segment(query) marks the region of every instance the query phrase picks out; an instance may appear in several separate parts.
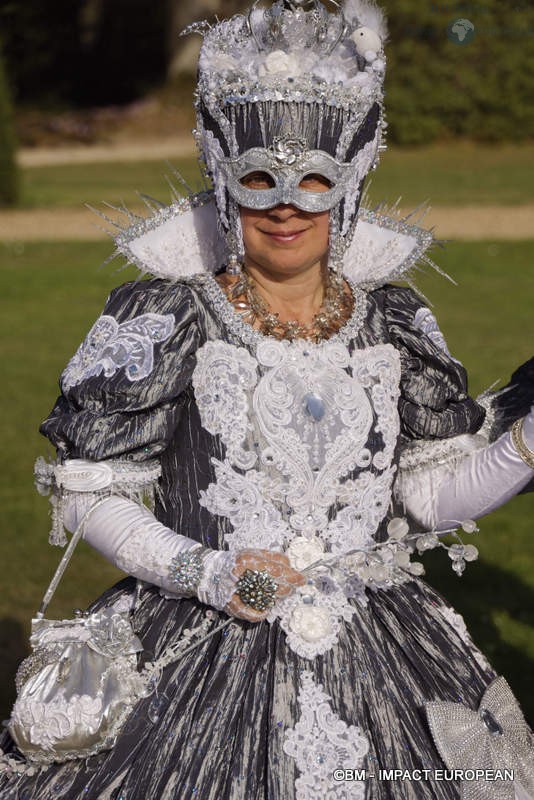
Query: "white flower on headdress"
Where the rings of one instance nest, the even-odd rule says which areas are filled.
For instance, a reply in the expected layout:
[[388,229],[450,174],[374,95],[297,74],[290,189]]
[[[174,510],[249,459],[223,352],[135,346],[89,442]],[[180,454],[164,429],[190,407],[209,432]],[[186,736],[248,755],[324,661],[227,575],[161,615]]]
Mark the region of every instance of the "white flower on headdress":
[[336,65],[330,60],[323,60],[313,65],[310,70],[314,78],[325,81],[330,84],[338,82],[343,82],[346,78],[347,74],[345,70]]
[[363,72],[358,72],[355,77],[355,82],[359,84],[363,85],[368,83],[370,79],[370,76],[368,72],[362,71]]
[[234,57],[227,53],[219,52],[214,55],[210,65],[210,69],[219,72],[226,72],[234,70],[238,67],[238,63]]
[[294,56],[281,50],[276,50],[268,54],[263,64],[259,68],[259,72],[261,76],[280,73],[287,73],[296,74],[299,72],[298,67],[298,62]]
[[377,59],[373,61],[372,65],[372,69],[377,73],[383,73],[385,70],[385,63],[383,59]]
[[307,642],[314,642],[322,639],[331,632],[332,626],[332,622],[330,614],[326,608],[320,606],[303,604],[298,606],[294,609],[289,622],[290,629]]

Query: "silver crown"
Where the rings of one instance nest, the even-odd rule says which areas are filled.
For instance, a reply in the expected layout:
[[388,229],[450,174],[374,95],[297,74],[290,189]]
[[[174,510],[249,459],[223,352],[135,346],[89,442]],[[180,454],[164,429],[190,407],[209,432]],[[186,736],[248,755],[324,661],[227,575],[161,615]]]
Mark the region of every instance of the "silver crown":
[[319,0],[305,0],[301,2],[290,2],[279,0],[269,9],[264,12],[261,26],[255,20],[254,13],[259,0],[256,0],[248,16],[248,22],[251,33],[260,51],[276,49],[292,50],[296,46],[315,49],[330,54],[342,38],[347,29],[347,24],[342,12],[330,14]]

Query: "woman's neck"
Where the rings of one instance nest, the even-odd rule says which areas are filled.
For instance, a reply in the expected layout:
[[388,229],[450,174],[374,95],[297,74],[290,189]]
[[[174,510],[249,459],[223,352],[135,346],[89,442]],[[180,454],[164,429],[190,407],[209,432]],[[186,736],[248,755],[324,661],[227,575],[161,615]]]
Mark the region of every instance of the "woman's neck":
[[302,338],[319,341],[337,333],[353,312],[353,296],[350,288],[344,279],[327,273],[323,276],[323,269],[309,270],[302,274],[291,276],[284,275],[279,278],[262,270],[249,269],[245,267],[242,275],[238,276],[223,273],[217,276],[217,281],[242,319],[265,335],[286,339]]
[[319,263],[311,267],[304,272],[294,275],[272,275],[254,264],[245,262],[245,268],[254,285],[255,289],[273,313],[277,314],[282,322],[297,321],[302,324],[310,324],[322,306],[325,294],[326,272],[324,267]]

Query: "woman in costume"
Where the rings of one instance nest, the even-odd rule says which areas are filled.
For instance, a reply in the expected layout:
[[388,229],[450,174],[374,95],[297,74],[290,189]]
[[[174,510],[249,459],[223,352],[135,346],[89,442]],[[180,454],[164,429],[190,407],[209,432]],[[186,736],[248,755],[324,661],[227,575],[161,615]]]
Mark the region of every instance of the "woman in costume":
[[[341,11],[329,14],[320,3],[281,2],[203,29],[197,102],[199,142],[214,190],[176,203],[126,227],[117,238],[118,251],[155,277],[119,287],[61,377],[62,395],[41,430],[58,447],[58,465],[39,465],[38,478],[53,487],[56,513],[52,540],[64,545],[63,526],[83,537],[130,576],[96,600],[89,613],[102,616],[126,603],[146,661],[161,665],[156,680],[114,732],[112,749],[75,749],[79,731],[91,727],[91,706],[80,716],[73,694],[53,687],[54,700],[36,710],[21,694],[9,730],[28,757],[49,753],[49,768],[29,775],[9,735],[3,737],[1,800],[68,798],[253,800],[534,798],[532,736],[504,678],[498,677],[468,635],[459,616],[423,580],[419,554],[436,547],[445,548],[458,574],[477,553],[467,540],[476,520],[527,487],[534,475],[534,417],[525,386],[478,402],[468,397],[465,370],[449,353],[433,315],[412,289],[391,285],[425,257],[433,236],[413,224],[360,208],[364,180],[383,147],[384,17],[373,4],[348,0]],[[202,631],[184,659],[169,663],[163,656],[193,631]],[[30,664],[18,685],[38,688],[40,665]],[[154,513],[138,501],[144,490],[155,494]],[[514,770],[500,779],[473,770]],[[439,534],[461,528],[451,546]],[[383,770],[402,770],[404,780],[384,777]]]

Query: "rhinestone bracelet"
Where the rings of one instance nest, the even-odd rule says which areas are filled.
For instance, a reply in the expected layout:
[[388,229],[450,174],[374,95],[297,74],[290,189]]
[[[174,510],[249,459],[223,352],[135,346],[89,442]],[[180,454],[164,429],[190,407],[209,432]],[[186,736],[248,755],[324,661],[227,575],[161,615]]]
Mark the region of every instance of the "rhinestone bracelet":
[[203,566],[204,558],[210,550],[201,546],[175,556],[172,560],[168,571],[169,577],[177,593],[187,596],[196,596],[197,592],[203,573]]
[[523,428],[524,418],[519,418],[513,425],[511,429],[511,440],[513,445],[521,459],[532,469],[534,469],[534,450],[531,450],[525,443],[523,435]]

